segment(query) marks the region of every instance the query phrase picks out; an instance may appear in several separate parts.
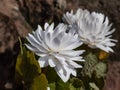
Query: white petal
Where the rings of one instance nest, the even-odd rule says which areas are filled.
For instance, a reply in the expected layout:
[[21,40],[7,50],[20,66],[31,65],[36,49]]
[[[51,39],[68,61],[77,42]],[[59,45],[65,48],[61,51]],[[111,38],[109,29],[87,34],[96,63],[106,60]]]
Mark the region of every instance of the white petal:
[[50,67],[55,67],[56,66],[56,62],[55,62],[54,58],[50,57],[52,58],[49,58],[48,62],[49,62]]
[[36,30],[38,33],[39,31],[40,36],[41,34],[42,28],[39,24]]
[[41,54],[45,54],[47,53],[43,51],[36,47],[31,45],[32,44],[25,44],[26,47],[30,50],[36,53],[39,53],[39,55]]
[[71,69],[71,73],[73,76],[77,76],[77,73],[75,69]]
[[71,60],[70,60],[67,62],[71,65],[73,66],[71,67],[78,68],[82,68],[82,66]]
[[108,52],[109,54],[109,50],[105,47],[102,45],[97,45],[95,46],[103,50],[104,51]]
[[64,68],[59,69],[59,67],[55,67],[55,70],[61,79],[65,82],[67,82],[70,77],[70,72],[65,70],[64,69]]
[[44,27],[45,31],[49,26],[49,24],[47,23],[45,23]]
[[51,48],[55,49],[56,50],[57,50],[60,44],[60,41],[58,37],[54,38],[51,42],[52,42]]
[[63,50],[65,51],[60,51],[59,53],[64,55],[73,56],[77,56],[81,55],[84,51],[85,50],[80,50],[76,51],[72,50]]
[[114,52],[112,48],[108,47],[107,46],[108,51],[113,53]]
[[40,65],[40,67],[43,67],[41,68],[48,66],[48,57],[47,56],[45,57],[40,57],[38,60],[38,61]]
[[65,50],[69,50],[74,49],[82,45],[82,42],[75,42],[73,43],[67,47],[63,49]]
[[64,63],[65,65],[65,60],[64,56],[62,56],[59,54],[55,54],[53,55],[60,63]]
[[116,30],[114,29],[110,31],[105,34],[107,36],[111,34]]
[[38,49],[30,44],[25,44],[25,46],[29,49],[34,52],[40,52]]
[[52,33],[53,32],[54,24],[53,22],[49,27],[48,30],[48,32]]
[[41,50],[45,52],[47,52],[47,50],[43,47],[45,46],[41,45],[41,43],[37,41],[33,35],[29,34],[29,37],[26,37],[28,41],[29,41],[31,45],[35,46]]
[[45,35],[44,39],[47,46],[48,48],[51,41],[51,34],[49,33],[45,33]]
[[42,56],[46,56],[47,53],[44,52],[39,50],[39,49],[29,44],[25,44],[25,45],[29,50],[33,51],[36,55],[44,57]]
[[82,62],[86,60],[82,59],[83,57],[78,56],[76,57],[66,57],[69,59],[75,61],[81,61]]
[[[65,32],[67,28],[67,25],[66,25],[62,23],[58,24],[56,28],[54,30],[53,34],[53,38],[57,37],[58,35],[58,34],[62,33],[66,33]],[[61,36],[61,38],[62,38],[62,37]]]

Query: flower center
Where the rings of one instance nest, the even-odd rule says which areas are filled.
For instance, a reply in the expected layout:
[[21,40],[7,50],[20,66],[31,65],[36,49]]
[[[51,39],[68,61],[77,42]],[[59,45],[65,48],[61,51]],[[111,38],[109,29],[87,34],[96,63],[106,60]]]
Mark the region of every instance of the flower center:
[[60,52],[54,51],[50,49],[48,52],[49,55],[54,55],[59,53]]

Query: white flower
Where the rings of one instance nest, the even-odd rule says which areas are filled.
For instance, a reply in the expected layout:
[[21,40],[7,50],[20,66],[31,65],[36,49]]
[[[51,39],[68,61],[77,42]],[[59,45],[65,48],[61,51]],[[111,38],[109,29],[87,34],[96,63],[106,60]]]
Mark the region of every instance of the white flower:
[[67,26],[63,24],[59,24],[53,31],[54,25],[54,23],[53,22],[50,26],[48,23],[45,23],[44,28],[44,32],[41,27],[42,26],[38,26],[37,30],[31,34],[27,34],[29,35],[26,37],[30,44],[26,44],[27,48],[34,52],[37,55],[41,57],[38,60],[39,63],[41,67],[45,67],[49,65],[51,67],[53,67],[61,79],[65,82],[69,79],[71,74],[75,76],[76,76],[76,72],[75,68],[79,68],[83,67],[75,62],[78,61],[84,61],[80,55],[85,51],[83,50],[77,50],[79,51],[72,50],[78,47],[82,44],[78,39],[78,35],[76,34],[66,33],[66,30]]
[[[83,43],[88,45],[89,47],[94,48],[98,48],[105,51],[109,53],[109,52],[113,52],[112,48],[111,47],[115,46],[115,42],[117,42],[117,40],[111,39],[112,35],[111,34],[116,30],[114,29],[110,30],[110,29],[112,25],[113,24],[109,24],[109,21],[107,16],[106,18],[103,14],[94,12],[90,13],[86,10],[78,9],[76,13],[76,14],[73,15],[72,13],[68,13],[68,12],[65,14],[63,18],[69,23],[67,24],[71,24],[71,28],[72,27],[70,31],[76,31],[79,35],[80,39]],[[70,20],[71,18],[71,22]]]
[[67,24],[72,25],[78,22],[80,19],[89,14],[89,11],[87,10],[83,10],[79,8],[74,15],[73,11],[72,9],[70,13],[68,12],[65,13],[67,14],[64,14],[62,19],[64,20],[62,21],[69,23]]
[[[83,10],[79,8],[74,15],[73,11],[72,9],[70,13],[68,12],[67,11],[65,15],[64,13],[62,20],[63,18],[63,21],[69,24],[69,27],[68,26],[69,29],[68,29],[70,33],[74,33],[72,34],[76,33],[77,27],[78,29],[77,25],[78,21],[90,13],[89,12],[88,10]],[[73,28],[75,30],[73,30],[69,28]]]

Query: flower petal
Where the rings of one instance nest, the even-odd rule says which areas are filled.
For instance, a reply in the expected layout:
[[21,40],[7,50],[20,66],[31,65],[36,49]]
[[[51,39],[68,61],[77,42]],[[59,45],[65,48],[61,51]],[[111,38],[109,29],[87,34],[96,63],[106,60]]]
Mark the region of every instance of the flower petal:
[[45,31],[49,26],[49,24],[47,23],[45,23],[44,27]]
[[55,67],[56,66],[56,62],[55,62],[54,58],[50,57],[52,58],[49,58],[48,62],[49,62],[50,67]]
[[85,50],[76,50],[78,51],[70,50],[65,50],[61,51],[58,53],[69,56],[74,56],[72,57],[77,56],[78,56],[82,54],[84,51]]
[[57,66],[56,68],[55,66],[55,70],[61,79],[65,82],[67,82],[70,77],[70,73],[71,75],[70,71],[65,70],[62,66],[61,69]]
[[41,68],[48,66],[48,57],[47,56],[45,57],[40,57],[38,60],[39,63]]

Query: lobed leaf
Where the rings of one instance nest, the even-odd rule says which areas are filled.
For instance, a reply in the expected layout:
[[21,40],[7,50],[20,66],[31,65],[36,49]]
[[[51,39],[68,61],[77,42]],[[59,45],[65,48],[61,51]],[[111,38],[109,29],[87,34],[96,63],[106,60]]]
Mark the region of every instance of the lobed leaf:
[[20,53],[18,56],[16,64],[15,77],[15,79],[18,84],[22,83],[25,89],[26,88],[33,88],[30,90],[47,90],[44,88],[47,88],[47,80],[44,74],[42,74],[41,69],[39,65],[39,64],[35,58],[34,54],[32,52],[28,51],[27,51],[25,47],[23,47],[23,53]]

